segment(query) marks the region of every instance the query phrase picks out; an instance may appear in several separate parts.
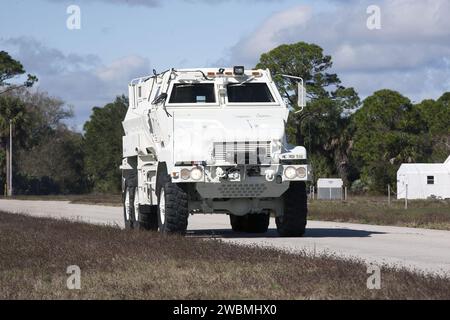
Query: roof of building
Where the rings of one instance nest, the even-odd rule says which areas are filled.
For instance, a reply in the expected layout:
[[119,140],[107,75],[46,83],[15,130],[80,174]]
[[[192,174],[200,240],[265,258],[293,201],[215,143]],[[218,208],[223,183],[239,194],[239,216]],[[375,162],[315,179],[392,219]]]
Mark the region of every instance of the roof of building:
[[343,185],[343,180],[339,178],[319,178],[317,181],[317,186],[320,188],[341,188]]
[[449,173],[450,175],[450,155],[444,163],[405,163],[401,165],[398,171],[400,173]]

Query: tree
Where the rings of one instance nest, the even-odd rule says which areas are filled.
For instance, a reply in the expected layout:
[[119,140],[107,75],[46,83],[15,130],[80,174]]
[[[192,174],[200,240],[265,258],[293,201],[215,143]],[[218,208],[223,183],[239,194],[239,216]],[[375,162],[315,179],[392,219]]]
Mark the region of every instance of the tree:
[[41,137],[40,142],[27,150],[23,149],[19,152],[19,166],[20,178],[18,179],[20,183],[16,183],[17,192],[24,194],[68,194],[81,193],[87,191],[87,182],[84,171],[82,135],[67,129],[65,125],[61,125],[49,133]]
[[[24,118],[26,122],[15,128],[24,136],[20,144],[15,143],[16,171],[15,192],[21,194],[36,194],[79,193],[84,192],[87,188],[83,165],[82,135],[68,129],[63,121],[73,116],[72,108],[65,105],[63,101],[57,98],[50,97],[47,93],[43,92],[32,93],[25,89],[14,90],[14,96],[24,105]],[[16,131],[15,140],[16,142],[18,134]]]
[[3,147],[9,146],[9,141],[10,119],[14,127],[17,127],[15,134],[15,138],[18,138],[17,143],[20,144],[25,140],[26,134],[23,129],[21,130],[28,121],[25,104],[16,96],[10,94],[6,95],[0,95],[0,145]]
[[14,131],[15,143],[15,147],[19,147],[24,142],[26,135],[23,129],[27,120],[25,106],[21,100],[14,96],[9,94],[4,94],[0,96],[0,149],[4,150],[0,155],[0,159],[2,167],[0,178],[1,188],[5,185],[4,181],[8,181],[10,164],[10,123],[14,128],[18,128]]
[[[25,71],[22,65],[19,61],[15,60],[5,51],[0,51],[0,148],[6,150],[0,154],[0,159],[2,163],[6,162],[6,176],[9,175],[9,169],[12,164],[9,163],[9,132],[6,133],[6,128],[9,128],[10,124],[16,125],[23,121],[22,117],[24,113],[22,111],[23,104],[16,98],[11,96],[4,96],[16,89],[23,87],[30,87],[38,80],[36,76],[28,74],[27,80],[21,85],[14,85],[8,81],[13,79],[25,73]],[[4,171],[0,176],[0,180],[4,180]],[[1,186],[4,185],[2,181]]]
[[0,87],[6,87],[6,89],[0,90],[0,94],[7,92],[18,87],[31,87],[38,80],[36,76],[28,74],[27,79],[24,83],[18,86],[14,86],[12,83],[6,82],[21,75],[25,73],[23,66],[19,61],[13,59],[8,53],[4,51],[0,51]]
[[298,110],[296,103],[296,80],[283,78],[280,74],[287,74],[303,78],[306,87],[308,100],[307,106],[303,112],[290,117],[287,128],[289,141],[298,145],[303,145],[307,147],[317,177],[324,176],[331,176],[338,174],[347,182],[349,173],[348,153],[351,146],[349,142],[347,128],[349,121],[348,117],[351,111],[359,106],[359,98],[354,88],[345,88],[336,74],[327,72],[332,66],[331,56],[323,54],[323,49],[317,45],[303,42],[292,44],[284,44],[266,53],[262,54],[256,68],[269,68],[274,80],[283,96],[293,110]]
[[31,147],[37,144],[55,131],[64,126],[63,121],[72,118],[74,115],[72,106],[68,106],[61,99],[49,96],[48,92],[33,92],[33,93],[26,89],[19,90],[16,90],[16,96],[24,103],[29,120],[25,129],[27,137],[25,143],[27,147]]
[[[5,51],[0,51],[0,144],[4,147],[8,145],[9,129],[9,121],[11,120],[13,125],[23,128],[22,122],[26,121],[25,116],[26,114],[25,105],[17,95],[21,88],[26,87],[31,87],[37,80],[36,76],[29,75],[27,80],[23,84],[18,86],[7,82],[25,73],[25,71],[22,65],[19,61],[15,60]],[[2,86],[8,88],[1,91]]]
[[94,107],[89,120],[85,123],[84,128],[85,133],[84,138],[85,166],[90,180],[93,184],[95,191],[106,192],[119,192],[121,187],[121,173],[119,169],[122,158],[122,138],[123,134],[122,123],[128,107],[128,100],[124,95],[116,98],[115,102],[107,104],[102,108]]
[[436,101],[431,99],[422,101],[421,103],[415,106],[419,110],[420,114],[426,125],[426,130],[422,133],[430,139],[432,146],[432,153],[430,158],[430,162],[442,162],[449,156],[450,152],[450,92],[446,92]]
[[425,124],[416,108],[414,108],[409,99],[392,90],[380,90],[364,100],[363,105],[352,117],[352,123],[354,130],[352,156],[361,170],[361,178],[371,191],[383,192],[388,184],[394,185],[396,180],[396,173],[401,163],[406,162],[418,162],[426,160],[430,152],[429,140],[421,134],[426,130]]

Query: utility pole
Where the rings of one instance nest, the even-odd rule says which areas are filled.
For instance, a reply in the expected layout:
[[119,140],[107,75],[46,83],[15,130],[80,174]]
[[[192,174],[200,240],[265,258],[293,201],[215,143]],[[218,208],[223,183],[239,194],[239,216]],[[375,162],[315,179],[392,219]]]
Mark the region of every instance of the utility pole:
[[389,207],[391,203],[391,195],[390,188],[390,184],[388,184],[388,203]]
[[6,172],[7,179],[6,180],[7,184],[6,193],[8,197],[11,197],[13,193],[12,176],[13,171],[12,168],[12,120],[10,120],[9,123],[10,127],[9,134],[9,146],[7,147],[6,154],[7,169]]
[[12,136],[13,132],[12,127],[12,121],[10,118],[10,174],[9,193],[10,198],[13,194],[13,166],[12,162],[13,158],[12,151]]
[[405,210],[409,209],[408,208],[408,184],[406,184],[405,195]]

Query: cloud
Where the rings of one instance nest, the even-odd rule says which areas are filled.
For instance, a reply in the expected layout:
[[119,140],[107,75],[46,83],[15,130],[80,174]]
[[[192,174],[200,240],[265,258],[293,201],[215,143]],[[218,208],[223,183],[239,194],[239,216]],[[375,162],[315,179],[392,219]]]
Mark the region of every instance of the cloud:
[[66,55],[62,52],[56,49],[47,47],[35,39],[30,37],[16,37],[18,38],[0,39],[1,43],[5,46],[10,47],[20,55],[20,61],[26,61],[28,70],[29,69],[36,73],[43,73],[53,75],[65,72],[90,69],[96,66],[101,62],[97,55],[86,55],[70,54]]
[[0,39],[0,45],[8,51],[12,56],[23,64],[27,72],[35,74],[39,77],[38,88],[57,95],[69,104],[74,106],[76,122],[83,122],[89,117],[92,106],[101,106],[111,101],[118,95],[127,93],[127,85],[131,79],[150,73],[150,63],[148,59],[135,55],[131,55],[117,59],[108,64],[104,64],[98,56],[89,54],[81,55],[72,53],[68,54],[54,48],[50,48],[33,38],[25,37]]
[[[163,5],[164,1],[160,0],[77,0],[75,4],[86,4],[94,2],[100,2],[113,5],[123,5],[135,7],[139,6],[142,7],[147,7],[152,8],[159,7]],[[182,1],[194,4],[203,3],[211,5],[215,5],[227,2],[272,2],[281,2],[284,0],[184,0]],[[61,3],[61,0],[46,0],[48,1]],[[73,0],[62,0],[68,3],[73,3]]]
[[[143,6],[152,8],[160,6],[162,1],[158,0],[77,0],[75,4],[89,4],[93,2],[100,2],[109,4],[114,5],[118,5],[139,6]],[[48,1],[61,3],[61,0],[46,0]],[[69,1],[72,5],[73,1],[71,0],[65,0],[65,2],[69,3]]]
[[150,64],[148,59],[135,55],[130,55],[119,59],[118,59],[106,66],[103,66],[95,70],[95,75],[104,83],[109,84],[109,92],[114,95],[125,87],[126,89],[126,85],[131,79],[146,75],[150,73]]
[[257,57],[262,53],[275,47],[280,44],[279,40],[292,37],[291,33],[304,27],[310,19],[312,10],[307,6],[298,6],[287,10],[279,12],[273,15],[264,22],[253,34],[242,39],[232,48],[231,55],[233,62],[242,61],[246,62],[252,60]]
[[353,86],[364,96],[382,88],[394,88],[416,100],[431,97],[435,98],[445,91],[449,91],[450,69],[448,61],[450,54],[450,2],[445,0],[390,0],[378,1],[381,11],[381,30],[369,30],[365,24],[369,15],[365,11],[373,1],[354,1],[346,2],[333,0],[324,2],[333,6],[324,11],[313,11],[312,7],[298,6],[275,13],[255,29],[253,33],[245,36],[229,49],[230,54],[229,63],[242,63],[246,65],[255,65],[261,54],[283,43],[294,43],[300,41],[315,43],[323,47],[326,54],[331,54],[334,62],[334,69],[344,82],[344,85]]
[[392,71],[396,70],[401,71],[421,68],[424,67],[437,67],[443,63],[445,57],[450,55],[450,46],[438,44],[432,44],[424,51],[424,44],[412,43],[386,44],[368,44],[352,45],[347,43],[345,44],[336,46],[333,56],[336,68],[340,71],[362,71],[369,72]]

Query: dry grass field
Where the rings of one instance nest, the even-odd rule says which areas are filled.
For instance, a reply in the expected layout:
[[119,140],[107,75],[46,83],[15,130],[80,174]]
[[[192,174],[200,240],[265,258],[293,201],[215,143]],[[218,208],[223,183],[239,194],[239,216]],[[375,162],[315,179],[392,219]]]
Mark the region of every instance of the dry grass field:
[[[50,195],[46,196],[38,195],[35,196],[31,195],[15,195],[10,199],[22,200],[28,200],[51,201],[70,201],[71,203],[86,204],[98,205],[115,206],[122,206],[122,198],[120,194],[98,194],[92,193],[94,194],[70,195]],[[9,199],[9,198],[0,195],[0,199]]]
[[[0,212],[0,299],[450,299],[450,280],[407,271],[402,269],[381,268],[381,290],[369,290],[366,286],[368,276],[366,264],[356,260],[341,260],[331,256],[312,256],[305,254],[294,255],[275,250],[226,244],[218,240],[206,240],[199,238],[185,238],[178,236],[161,236],[157,233],[123,230],[118,228],[19,215]],[[66,268],[70,265],[78,265],[81,269],[81,290],[68,290],[66,286],[67,277]]]
[[309,203],[309,219],[325,221],[332,221],[384,225],[450,230],[450,200],[421,200],[409,201],[407,211],[404,207],[404,201],[398,200],[392,200],[390,206],[386,198],[378,197],[363,197],[350,197],[348,201],[324,201],[314,200]]

